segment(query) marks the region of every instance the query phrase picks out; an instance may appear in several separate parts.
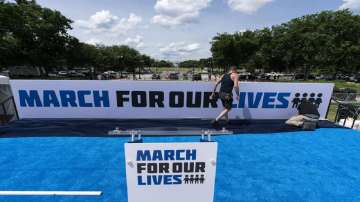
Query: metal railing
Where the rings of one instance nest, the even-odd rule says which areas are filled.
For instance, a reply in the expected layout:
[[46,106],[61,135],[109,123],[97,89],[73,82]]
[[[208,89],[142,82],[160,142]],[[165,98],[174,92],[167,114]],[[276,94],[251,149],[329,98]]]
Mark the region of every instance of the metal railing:
[[[360,116],[360,94],[354,93],[333,93],[333,94],[329,108],[332,112],[334,117],[334,122],[344,126],[346,126],[347,121],[350,119],[351,123],[351,126],[347,126],[353,128],[356,121]],[[327,117],[329,113],[329,109],[328,111]]]
[[334,92],[332,98],[333,100],[340,101],[355,101],[353,102],[357,101],[357,97],[360,101],[360,94],[356,93],[342,93]]
[[[13,120],[18,120],[19,118],[18,112],[15,103],[14,98],[15,97],[11,96],[5,99],[0,102],[0,124],[4,124],[8,123]],[[11,109],[13,110],[9,110],[10,107],[7,106],[11,106]]]

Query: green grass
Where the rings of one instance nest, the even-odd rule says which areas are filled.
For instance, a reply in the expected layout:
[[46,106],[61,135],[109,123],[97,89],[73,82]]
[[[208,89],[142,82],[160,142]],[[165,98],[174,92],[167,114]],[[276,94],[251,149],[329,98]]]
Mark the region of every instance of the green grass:
[[360,83],[351,82],[340,80],[326,81],[328,80],[306,80],[308,81],[300,80],[294,80],[292,81],[288,81],[286,82],[291,82],[308,83],[334,83],[336,88],[350,88],[356,90],[359,94],[360,92]]
[[[180,67],[182,68],[172,67],[152,67],[149,69],[153,72],[159,73],[167,71],[165,72],[177,72],[184,73],[190,71],[194,70],[193,69],[193,68],[188,68]],[[201,68],[195,68],[194,67],[195,72],[200,72],[201,70]]]
[[334,82],[336,87],[339,88],[348,88],[355,89],[359,94],[360,92],[360,84],[358,83],[352,82],[340,81],[336,81]]
[[335,121],[335,118],[338,105],[335,103],[331,103],[330,106],[327,118],[329,121]]

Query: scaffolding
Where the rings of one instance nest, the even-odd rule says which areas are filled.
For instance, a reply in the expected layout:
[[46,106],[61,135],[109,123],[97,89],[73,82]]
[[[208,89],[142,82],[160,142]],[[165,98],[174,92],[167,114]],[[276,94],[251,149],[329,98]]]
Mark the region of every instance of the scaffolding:
[[200,134],[201,138],[200,141],[203,142],[207,142],[212,141],[212,136],[221,135],[232,135],[233,133],[232,131],[225,129],[227,128],[223,128],[220,130],[211,130],[207,129],[199,130],[178,130],[174,131],[166,130],[142,130],[138,129],[130,130],[120,130],[119,128],[115,128],[115,130],[112,130],[108,132],[109,137],[110,136],[116,136],[125,137],[129,136],[130,138],[129,142],[142,142],[142,137],[145,136],[195,136],[199,136]]

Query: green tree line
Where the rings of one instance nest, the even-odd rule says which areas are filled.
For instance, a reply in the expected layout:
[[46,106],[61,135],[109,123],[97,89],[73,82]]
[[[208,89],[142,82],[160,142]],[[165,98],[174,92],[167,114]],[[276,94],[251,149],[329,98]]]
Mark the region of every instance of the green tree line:
[[194,60],[186,60],[179,63],[179,67],[194,68],[198,68],[209,67],[213,65],[212,62],[212,58],[202,58],[204,59]]
[[[333,75],[335,78],[337,74],[349,74],[360,71],[360,16],[354,14],[348,10],[340,10],[338,11],[326,11],[294,19],[282,24],[258,30],[232,33],[219,33],[211,41],[212,58],[184,61],[179,64],[180,67],[220,67],[225,68],[231,65],[236,65],[252,71],[256,69],[263,69],[267,71],[300,72],[306,76],[312,72]],[[134,72],[140,67],[168,67],[174,65],[170,62],[163,60],[156,60],[128,46],[114,46],[92,45],[80,42],[77,38],[70,35],[68,31],[72,29],[72,20],[64,16],[58,11],[42,7],[33,0],[18,0],[11,2],[0,0],[0,67],[4,67],[20,65],[41,67],[48,72],[57,69],[77,67],[94,67],[99,71],[112,70]]]
[[173,63],[163,60],[159,61],[141,53],[134,49],[124,45],[120,46],[104,46],[100,45],[96,46],[80,42],[77,38],[70,35],[68,31],[72,29],[71,25],[73,21],[63,15],[58,11],[42,7],[37,4],[35,0],[18,0],[11,2],[0,0],[0,67],[6,67],[19,65],[40,67],[47,72],[57,69],[80,67],[95,67],[98,71],[113,70],[135,72],[138,67],[146,67],[157,66],[164,67],[173,66]]
[[225,68],[231,65],[237,65],[251,71],[255,69],[263,69],[267,71],[299,72],[305,75],[305,79],[311,73],[332,74],[335,78],[338,73],[349,74],[360,71],[360,15],[354,15],[350,10],[340,10],[338,11],[326,11],[293,19],[288,22],[268,28],[261,29],[252,31],[238,32],[232,34],[226,33],[220,33],[212,39],[211,46],[211,50],[214,62],[218,65]]

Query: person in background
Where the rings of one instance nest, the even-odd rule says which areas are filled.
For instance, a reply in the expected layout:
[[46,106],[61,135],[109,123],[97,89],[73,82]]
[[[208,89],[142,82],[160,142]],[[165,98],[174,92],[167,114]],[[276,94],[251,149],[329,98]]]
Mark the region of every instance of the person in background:
[[297,109],[298,109],[298,115],[296,115],[292,117],[288,120],[286,122],[287,125],[290,125],[298,127],[302,127],[305,121],[316,122],[318,122],[320,115],[318,111],[317,107],[315,104],[308,100],[305,99],[301,101],[301,102]]
[[227,123],[229,122],[228,114],[231,110],[232,109],[233,97],[233,90],[235,90],[236,95],[236,99],[239,100],[239,89],[237,69],[236,66],[231,66],[230,71],[227,73],[221,76],[220,80],[217,81],[214,88],[213,92],[210,97],[213,101],[215,99],[216,93],[215,93],[219,84],[221,84],[220,90],[219,92],[219,96],[222,102],[222,104],[224,108],[222,112],[212,121],[212,125],[215,127],[219,125],[219,120],[224,117],[225,118]]

